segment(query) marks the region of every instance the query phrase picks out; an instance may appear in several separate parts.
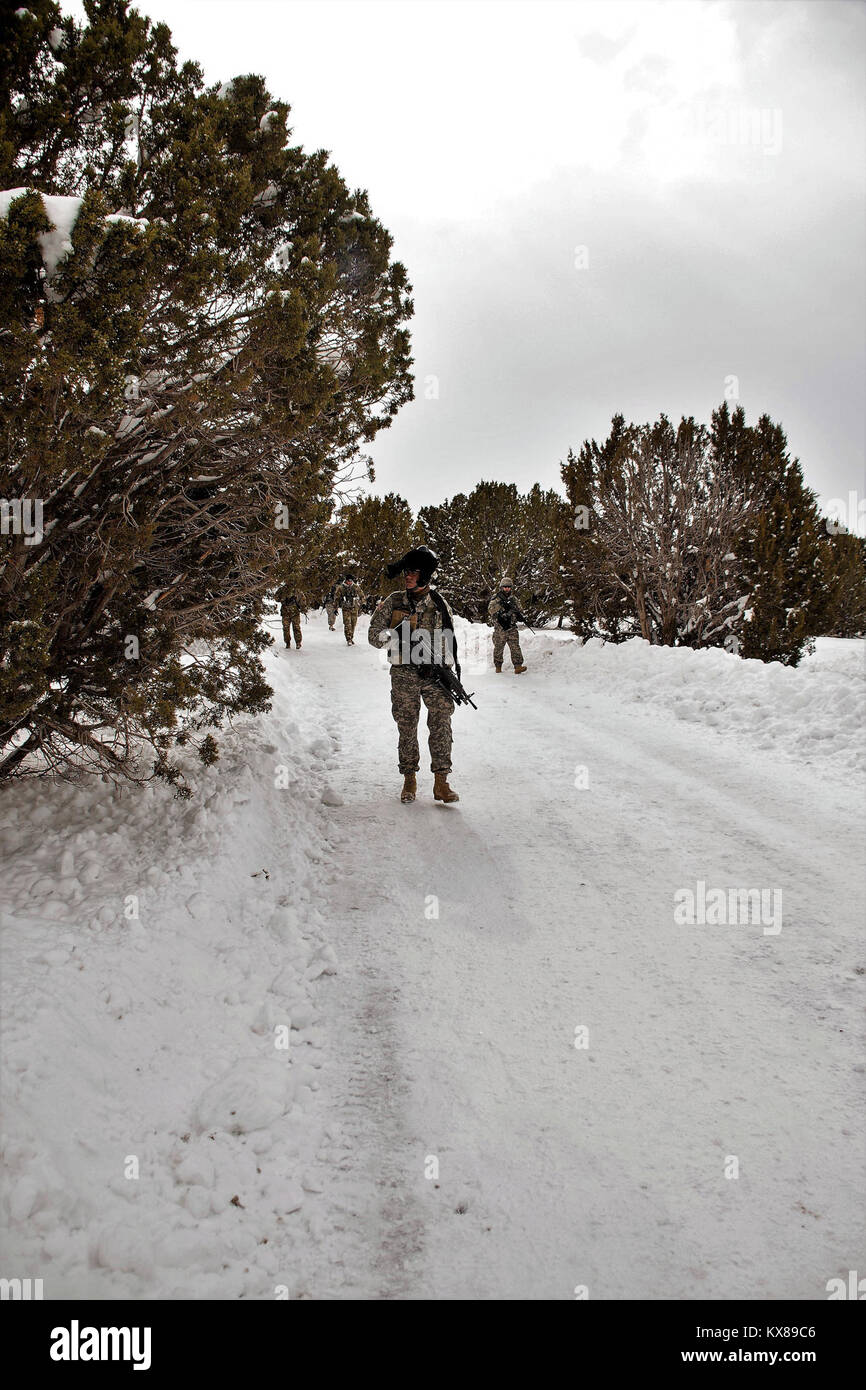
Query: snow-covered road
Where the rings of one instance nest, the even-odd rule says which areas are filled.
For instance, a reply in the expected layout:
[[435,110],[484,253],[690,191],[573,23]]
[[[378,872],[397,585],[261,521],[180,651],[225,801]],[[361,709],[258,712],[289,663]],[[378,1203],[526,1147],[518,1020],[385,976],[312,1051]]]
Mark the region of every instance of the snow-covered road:
[[[293,679],[310,680],[340,741],[339,786],[346,804],[333,813],[347,844],[324,906],[342,968],[327,998],[337,1083],[332,1090],[338,1126],[347,1128],[353,1162],[335,1180],[356,1255],[335,1292],[399,1297],[570,1298],[584,1285],[592,1298],[821,1297],[826,1280],[863,1248],[851,1222],[862,1207],[863,1145],[857,1115],[863,1056],[855,1008],[862,991],[863,793],[701,729],[616,700],[616,691],[582,676],[577,646],[570,683],[544,669],[566,653],[543,637],[526,678],[477,673],[466,679],[480,709],[455,712],[454,782],[460,806],[434,804],[425,747],[417,802],[401,806],[387,676],[367,644],[352,648],[313,622],[301,653],[282,654]],[[782,931],[751,925],[677,926],[673,894],[698,882],[782,890]]]
[[[479,708],[455,712],[454,807],[435,804],[424,739],[418,801],[401,806],[387,672],[360,624],[354,649],[313,614],[301,650],[268,655],[274,712],[231,733],[196,802],[185,807],[157,788],[113,798],[105,788],[8,788],[0,805],[0,836],[8,857],[4,935],[4,1273],[46,1277],[46,1296],[557,1299],[826,1298],[826,1282],[863,1264],[863,1180],[864,782],[850,736],[862,707],[862,643],[792,672],[715,654],[580,646],[551,632],[525,639],[528,674],[464,671]],[[764,890],[764,922],[678,925],[675,895],[698,886]],[[483,657],[489,634],[462,626]],[[134,892],[140,917],[123,916]]]

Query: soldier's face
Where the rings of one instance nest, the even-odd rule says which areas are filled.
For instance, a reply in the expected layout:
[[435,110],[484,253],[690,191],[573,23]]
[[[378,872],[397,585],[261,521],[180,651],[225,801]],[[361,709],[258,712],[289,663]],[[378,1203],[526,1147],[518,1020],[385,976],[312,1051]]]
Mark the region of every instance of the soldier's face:
[[417,587],[420,576],[420,570],[405,571],[405,581],[407,590],[411,590]]

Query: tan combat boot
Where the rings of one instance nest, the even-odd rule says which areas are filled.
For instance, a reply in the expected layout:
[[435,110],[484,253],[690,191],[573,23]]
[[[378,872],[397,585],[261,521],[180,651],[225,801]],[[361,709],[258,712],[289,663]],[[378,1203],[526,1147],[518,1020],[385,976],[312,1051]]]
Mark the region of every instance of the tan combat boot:
[[519,674],[525,672],[527,668],[525,665],[519,665],[514,667],[514,673]]
[[496,664],[494,670],[495,668],[495,673],[502,673],[502,665],[500,664]]
[[415,800],[417,788],[416,779],[416,774],[413,772],[404,773],[404,781],[401,793],[401,802],[411,802]]
[[445,772],[436,772],[434,775],[434,787],[433,791],[434,799],[442,801],[447,803],[459,801],[459,797],[457,793],[450,788],[447,779],[449,774]]

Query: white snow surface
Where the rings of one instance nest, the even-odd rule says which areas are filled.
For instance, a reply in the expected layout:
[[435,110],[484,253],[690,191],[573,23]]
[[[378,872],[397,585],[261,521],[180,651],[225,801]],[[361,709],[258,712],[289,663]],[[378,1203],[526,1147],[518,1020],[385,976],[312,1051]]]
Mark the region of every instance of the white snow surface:
[[[722,653],[578,643],[562,632],[521,633],[528,673],[491,672],[488,629],[459,622],[465,681],[479,707],[455,711],[454,806],[434,804],[424,736],[417,802],[401,806],[387,673],[360,620],[354,648],[311,614],[300,651],[274,647],[265,660],[276,695],[270,715],[237,721],[214,768],[195,771],[196,800],[183,804],[160,787],[114,793],[105,783],[8,785],[0,793],[4,1275],[43,1278],[45,1298],[360,1298],[573,1299],[579,1285],[594,1299],[819,1298],[863,1256],[863,1056],[858,1035],[864,980],[863,643],[826,641],[794,671]],[[697,883],[782,890],[782,931],[768,936],[759,925],[675,926],[673,894]]]
[[[38,236],[47,281],[51,280],[61,262],[73,249],[71,237],[84,198],[78,196],[69,196],[40,194],[46,214],[53,225],[53,229]],[[0,191],[0,217],[7,217],[11,203],[29,191],[25,187]],[[113,213],[105,216],[104,223],[129,223],[140,230],[146,229],[148,220],[121,213]]]
[[[51,278],[60,262],[72,249],[71,235],[83,201],[83,197],[40,194],[47,215],[54,228],[38,237],[47,279]],[[29,190],[21,188],[0,191],[0,217],[7,217],[11,202],[25,194]]]
[[137,218],[129,214],[121,213],[107,214],[103,220],[108,223],[123,223],[132,225],[141,230],[146,229],[149,224],[147,219],[141,218]]

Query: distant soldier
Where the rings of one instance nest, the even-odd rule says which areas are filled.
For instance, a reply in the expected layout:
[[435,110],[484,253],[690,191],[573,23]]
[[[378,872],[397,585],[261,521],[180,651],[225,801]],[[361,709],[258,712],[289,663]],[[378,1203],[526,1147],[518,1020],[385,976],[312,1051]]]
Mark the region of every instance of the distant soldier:
[[354,633],[361,606],[364,600],[363,593],[355,582],[353,573],[345,573],[343,582],[338,585],[334,593],[334,605],[342,609],[344,631],[347,644],[354,645]]
[[305,593],[285,585],[278,593],[284,640],[286,648],[291,648],[291,637],[293,633],[296,645],[299,649],[302,644],[301,613],[306,614],[308,605]]
[[493,624],[493,655],[495,672],[501,674],[505,643],[508,643],[515,674],[523,673],[527,669],[524,663],[516,625],[518,620],[527,621],[514,599],[512,581],[509,576],[504,576],[500,582],[499,591],[490,602],[488,606],[488,618]]
[[[404,779],[400,801],[414,802],[417,790],[416,774],[420,764],[418,724],[422,699],[427,709],[428,743],[434,780],[433,798],[444,802],[458,802],[459,796],[448,784],[451,762],[452,737],[451,722],[455,702],[430,673],[430,662],[439,659],[445,665],[456,666],[452,610],[440,592],[430,589],[430,580],[438,565],[438,557],[424,545],[409,551],[402,559],[386,567],[386,574],[392,579],[402,572],[406,588],[390,593],[378,603],[370,622],[368,641],[377,648],[390,641],[391,711],[398,728],[398,767]],[[406,623],[407,619],[410,637],[406,642]],[[402,623],[400,633],[393,631]],[[429,665],[418,664],[426,659]]]
[[334,598],[335,590],[336,586],[332,585],[327,594],[324,603],[329,625],[329,630],[334,631],[336,614],[337,610]]

